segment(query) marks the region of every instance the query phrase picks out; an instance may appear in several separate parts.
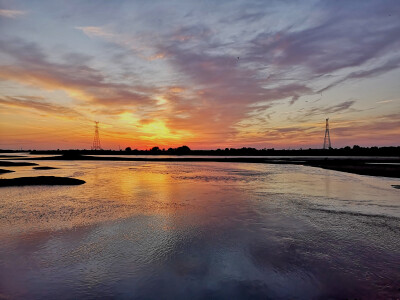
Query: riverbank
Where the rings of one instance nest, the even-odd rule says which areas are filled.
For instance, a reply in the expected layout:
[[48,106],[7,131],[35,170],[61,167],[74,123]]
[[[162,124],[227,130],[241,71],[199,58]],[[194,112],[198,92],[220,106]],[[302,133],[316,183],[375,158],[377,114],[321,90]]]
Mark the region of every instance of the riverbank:
[[249,163],[288,164],[292,164],[316,167],[351,173],[363,175],[391,177],[394,178],[400,178],[400,157],[394,157],[331,157],[309,156],[287,157],[215,157],[177,156],[161,157],[157,156],[147,157],[105,156],[98,156],[82,155],[75,153],[70,153],[59,156],[31,157],[18,158],[18,160],[88,160],[111,161],[138,161],[161,162],[226,162]]

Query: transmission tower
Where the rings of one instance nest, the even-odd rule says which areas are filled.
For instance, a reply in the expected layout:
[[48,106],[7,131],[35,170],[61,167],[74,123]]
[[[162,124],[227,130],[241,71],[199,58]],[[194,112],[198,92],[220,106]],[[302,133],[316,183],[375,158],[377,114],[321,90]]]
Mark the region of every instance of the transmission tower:
[[327,118],[326,121],[326,127],[324,141],[323,149],[329,149],[331,148],[331,144],[329,128],[329,124],[328,122],[329,118]]
[[91,150],[102,150],[100,142],[99,134],[98,123],[100,122],[96,121],[95,122],[95,133],[92,148],[91,146]]

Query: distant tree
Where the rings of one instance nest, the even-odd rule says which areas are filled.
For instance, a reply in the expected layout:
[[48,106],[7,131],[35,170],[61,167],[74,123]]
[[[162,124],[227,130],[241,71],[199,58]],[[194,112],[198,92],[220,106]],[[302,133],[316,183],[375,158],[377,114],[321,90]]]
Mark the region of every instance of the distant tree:
[[130,152],[132,150],[131,147],[127,147],[126,146],[125,151]]
[[360,150],[361,147],[358,145],[354,145],[353,148],[353,150]]
[[179,146],[176,150],[176,153],[179,154],[185,154],[190,153],[191,149],[187,146],[185,145],[180,147]]

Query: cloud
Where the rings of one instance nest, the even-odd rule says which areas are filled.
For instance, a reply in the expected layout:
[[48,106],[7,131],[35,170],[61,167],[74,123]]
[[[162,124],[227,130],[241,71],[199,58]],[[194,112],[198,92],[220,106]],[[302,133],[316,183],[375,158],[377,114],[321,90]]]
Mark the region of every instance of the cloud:
[[313,107],[308,109],[304,109],[298,112],[298,113],[295,118],[291,119],[292,121],[297,122],[305,122],[312,119],[316,116],[327,116],[335,114],[337,114],[345,112],[351,109],[355,110],[352,108],[356,102],[355,100],[348,100],[340,103],[328,106]]
[[[349,67],[359,66],[376,56],[386,53],[399,43],[400,24],[398,20],[391,19],[390,24],[386,18],[378,18],[374,10],[378,9],[375,5],[361,4],[356,13],[349,9],[354,3],[343,3],[343,8],[328,4],[321,4],[324,16],[324,21],[311,27],[300,30],[291,27],[276,33],[261,33],[252,41],[253,45],[250,54],[255,58],[270,62],[278,67],[299,66],[304,66],[311,71],[318,74],[325,74]],[[369,22],[367,27],[365,22],[367,15]],[[363,30],[358,29],[362,26]]]
[[[36,44],[28,43],[18,40],[11,40],[0,44],[0,53],[8,55],[13,64],[0,66],[0,79],[10,80],[48,90],[59,90],[64,91],[72,98],[76,99],[80,109],[92,113],[101,114],[115,119],[126,112],[134,112],[138,122],[142,119],[152,119],[147,124],[135,125],[135,130],[142,133],[142,140],[164,140],[168,138],[176,140],[190,135],[188,128],[182,129],[171,128],[162,109],[158,107],[155,95],[162,94],[162,90],[169,98],[176,97],[183,92],[184,88],[176,86],[168,86],[163,89],[146,86],[138,86],[111,82],[102,72],[82,64],[79,56],[75,65],[73,60],[69,63],[52,62]],[[44,113],[59,116],[63,114],[70,118],[75,118],[81,115],[75,110],[55,104],[47,103],[43,98],[11,97],[0,98],[0,103],[15,107],[38,110]],[[153,137],[150,136],[153,129]]]
[[24,11],[16,10],[12,10],[0,9],[0,16],[10,18],[15,18],[26,14],[26,12]]
[[395,100],[389,99],[391,100],[384,100],[376,102],[376,103],[381,104],[390,103],[394,101]]
[[[220,32],[229,32],[223,28],[218,28],[218,23],[211,23],[198,20],[193,15],[192,22],[183,22],[177,26],[159,29],[155,38],[144,39],[135,32],[135,37],[122,33],[112,33],[103,27],[79,27],[87,36],[103,38],[118,47],[129,48],[132,44],[140,45],[140,53],[144,49],[150,53],[158,53],[179,78],[179,86],[185,89],[185,93],[172,93],[163,89],[156,102],[164,108],[150,111],[144,115],[147,119],[161,118],[172,128],[192,128],[199,132],[213,132],[217,127],[226,132],[236,132],[236,125],[256,111],[252,104],[261,103],[275,103],[279,100],[287,100],[292,105],[303,96],[318,92],[313,88],[314,81],[321,80],[332,87],[351,79],[370,78],[397,68],[393,60],[388,60],[386,64],[354,71],[339,80],[333,75],[329,77],[325,75],[351,67],[360,68],[373,59],[390,53],[397,44],[400,23],[394,19],[389,25],[384,18],[379,16],[381,6],[375,3],[362,4],[362,10],[355,13],[350,8],[355,4],[347,3],[340,6],[319,1],[314,9],[319,17],[305,25],[298,26],[294,23],[277,30],[272,27],[252,35],[223,36]],[[271,15],[276,6],[270,11],[262,5],[253,5],[247,10],[240,5],[219,20],[228,28],[238,22],[265,22],[263,15]],[[305,118],[323,114],[344,112],[353,106],[354,101],[346,101],[329,107],[309,109]],[[367,15],[373,27],[363,30],[356,29],[364,26]]]
[[73,119],[78,118],[82,118],[83,116],[82,114],[73,109],[63,106],[52,103],[46,102],[44,98],[40,97],[25,96],[13,97],[9,96],[0,97],[0,102],[1,104],[9,107],[13,107],[27,109],[29,110],[34,109],[43,113],[53,116],[55,115]]
[[[245,138],[261,141],[266,132],[277,138],[289,138],[296,122],[311,122],[322,115],[355,112],[355,100],[342,101],[338,100],[327,105],[315,106],[311,102],[303,107],[302,97],[339,87],[344,82],[375,77],[398,68],[400,61],[397,54],[400,43],[400,9],[396,1],[386,0],[383,5],[381,1],[339,2],[317,1],[310,3],[272,1],[268,6],[263,1],[237,2],[179,4],[179,9],[171,9],[170,5],[158,5],[142,4],[138,10],[137,4],[127,3],[107,6],[112,12],[113,18],[107,19],[103,5],[86,4],[82,7],[68,6],[68,18],[74,17],[74,32],[83,44],[79,51],[90,51],[90,55],[83,53],[58,54],[46,40],[40,45],[16,39],[0,41],[1,58],[0,77],[42,89],[63,91],[78,102],[81,107],[115,120],[128,111],[139,125],[154,124],[146,128],[171,134],[188,129],[193,133],[188,139],[194,143],[218,143],[222,141],[246,141]],[[289,104],[297,110],[293,119],[281,112]],[[311,135],[312,128],[303,125],[302,130]],[[61,45],[65,38],[77,38],[70,35],[60,35]],[[388,8],[392,17],[388,17]]]
[[[110,82],[100,71],[80,63],[73,64],[73,62],[65,63],[56,63],[49,61],[46,55],[36,44],[28,43],[18,40],[11,40],[0,42],[0,52],[6,54],[12,58],[13,63],[8,65],[2,65],[0,69],[0,78],[7,80],[11,80],[49,90],[63,90],[73,98],[82,102],[95,103],[103,105],[122,106],[134,105],[139,103],[144,105],[152,102],[151,95],[136,91],[134,86],[118,83]],[[152,90],[147,87],[146,90]]]
[[[330,120],[330,131],[332,143],[334,147],[340,147],[357,144],[365,146],[388,145],[393,145],[393,141],[400,139],[400,114],[390,114],[384,115],[365,118],[366,117],[347,119],[335,119]],[[305,148],[312,147],[322,147],[325,127],[325,122],[321,120],[321,122],[309,123],[297,123],[299,126],[275,127],[258,127],[258,130],[252,128],[243,130],[233,141],[232,139],[233,144],[242,143],[256,147],[281,147],[285,148],[292,147],[297,148],[301,147]],[[374,133],[374,139],[371,139],[371,133]]]
[[127,49],[131,51],[131,54],[134,54],[141,59],[151,61],[165,58],[165,53],[156,52],[146,45],[146,39],[140,36],[134,37],[130,35],[119,33],[112,32],[112,31],[103,27],[93,26],[87,26],[85,27],[75,27],[75,29],[81,30],[84,34],[91,38],[99,38],[109,43],[111,43]]
[[324,114],[331,114],[335,113],[342,112],[349,109],[349,108],[353,106],[353,104],[357,101],[353,100],[348,100],[341,103],[331,106],[323,108],[312,109],[315,111],[318,111]]
[[[269,31],[261,32],[249,41],[250,46],[244,49],[246,59],[256,64],[268,65],[268,74],[276,77],[276,73],[291,78],[296,82],[304,81],[311,85],[319,85],[320,81],[325,87],[316,92],[325,91],[349,80],[371,78],[399,68],[398,50],[400,46],[400,9],[396,1],[375,2],[371,1],[357,2],[332,2],[320,1],[313,9],[314,16],[318,16],[308,26],[291,24],[277,31]],[[326,75],[331,75],[333,82],[327,84],[330,78]],[[339,71],[341,79],[334,79]]]
[[321,93],[330,89],[340,84],[341,83],[346,82],[353,79],[361,79],[374,77],[391,71],[396,69],[400,67],[400,58],[390,59],[389,61],[378,66],[367,70],[363,70],[352,72],[342,78],[331,83],[327,86],[317,91],[317,93]]
[[[312,89],[303,84],[297,83],[286,83],[272,87],[267,86],[267,78],[261,78],[257,71],[244,64],[233,55],[209,53],[208,49],[211,45],[218,47],[218,43],[213,41],[211,36],[203,33],[210,32],[201,26],[201,30],[191,27],[190,39],[176,41],[174,33],[172,38],[159,45],[159,51],[167,53],[167,63],[185,77],[186,86],[195,86],[197,94],[192,93],[192,97],[176,98],[172,102],[175,111],[179,111],[189,117],[177,117],[171,116],[168,120],[171,126],[179,128],[196,127],[206,132],[211,132],[217,128],[223,128],[228,131],[232,131],[234,125],[246,117],[248,113],[254,109],[251,105],[261,102],[290,98],[295,100],[304,95],[313,93]],[[206,118],[209,122],[200,122]],[[196,38],[196,34],[200,35],[201,39]],[[199,41],[192,45],[194,39]]]
[[[380,144],[393,145],[393,141],[399,140],[400,136],[400,114],[396,113],[397,114],[391,114],[379,116],[375,116],[373,119],[367,118],[355,120],[351,120],[344,122],[339,122],[331,127],[331,135],[345,145],[361,144],[368,145]],[[374,133],[374,139],[371,139],[371,133]],[[353,141],[355,136],[357,137],[357,142]]]
[[84,27],[74,27],[77,29],[83,31],[83,33],[90,37],[97,37],[110,38],[114,36],[114,34],[107,31],[103,28],[101,27],[91,26],[88,26]]
[[[190,126],[192,122],[208,116],[208,120],[215,126],[228,130],[247,118],[255,108],[251,106],[256,103],[275,102],[288,99],[292,105],[303,96],[318,92],[312,87],[318,80],[325,83],[333,80],[331,88],[347,80],[371,78],[398,68],[398,61],[390,56],[399,43],[400,29],[400,22],[393,18],[389,25],[387,20],[379,15],[382,7],[375,3],[362,4],[361,13],[349,9],[355,4],[347,3],[341,6],[318,2],[316,10],[320,17],[305,26],[289,25],[277,31],[265,30],[252,37],[240,36],[240,41],[229,43],[215,33],[219,31],[200,22],[198,25],[184,26],[164,37],[157,47],[160,52],[166,53],[166,59],[170,66],[184,77],[187,85],[196,86],[202,95],[193,98],[202,105],[190,104],[183,100],[173,101],[176,110],[185,111],[188,118],[173,117],[168,120],[175,126],[183,127]],[[355,104],[354,99],[326,107],[310,109],[304,113],[304,118],[312,118],[313,116],[346,112]],[[248,16],[252,22],[258,22],[263,17],[253,12],[236,13],[234,20],[245,20]],[[325,76],[341,70],[346,74],[339,80],[335,80],[336,75]],[[389,56],[385,63],[378,65],[377,59]],[[372,61],[376,59],[374,68],[364,67]],[[225,18],[224,23],[234,23],[233,19]],[[367,15],[371,26],[365,27]],[[354,68],[346,75],[348,68]]]

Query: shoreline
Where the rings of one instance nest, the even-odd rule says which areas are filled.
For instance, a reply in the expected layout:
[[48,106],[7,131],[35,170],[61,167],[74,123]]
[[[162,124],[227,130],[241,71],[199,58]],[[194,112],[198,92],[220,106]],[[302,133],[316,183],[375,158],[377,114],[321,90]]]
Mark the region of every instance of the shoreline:
[[181,156],[164,158],[166,157],[127,157],[105,156],[98,157],[88,155],[71,154],[67,155],[38,157],[30,157],[18,158],[18,160],[71,160],[84,160],[89,161],[93,160],[100,161],[126,161],[171,162],[225,162],[248,163],[281,164],[289,164],[309,166],[356,174],[362,175],[377,176],[396,178],[400,178],[400,157],[394,157],[358,158],[360,159],[342,157],[344,158],[322,158],[317,156],[311,157],[280,158],[278,159],[273,157],[269,158],[263,157],[187,157]]

